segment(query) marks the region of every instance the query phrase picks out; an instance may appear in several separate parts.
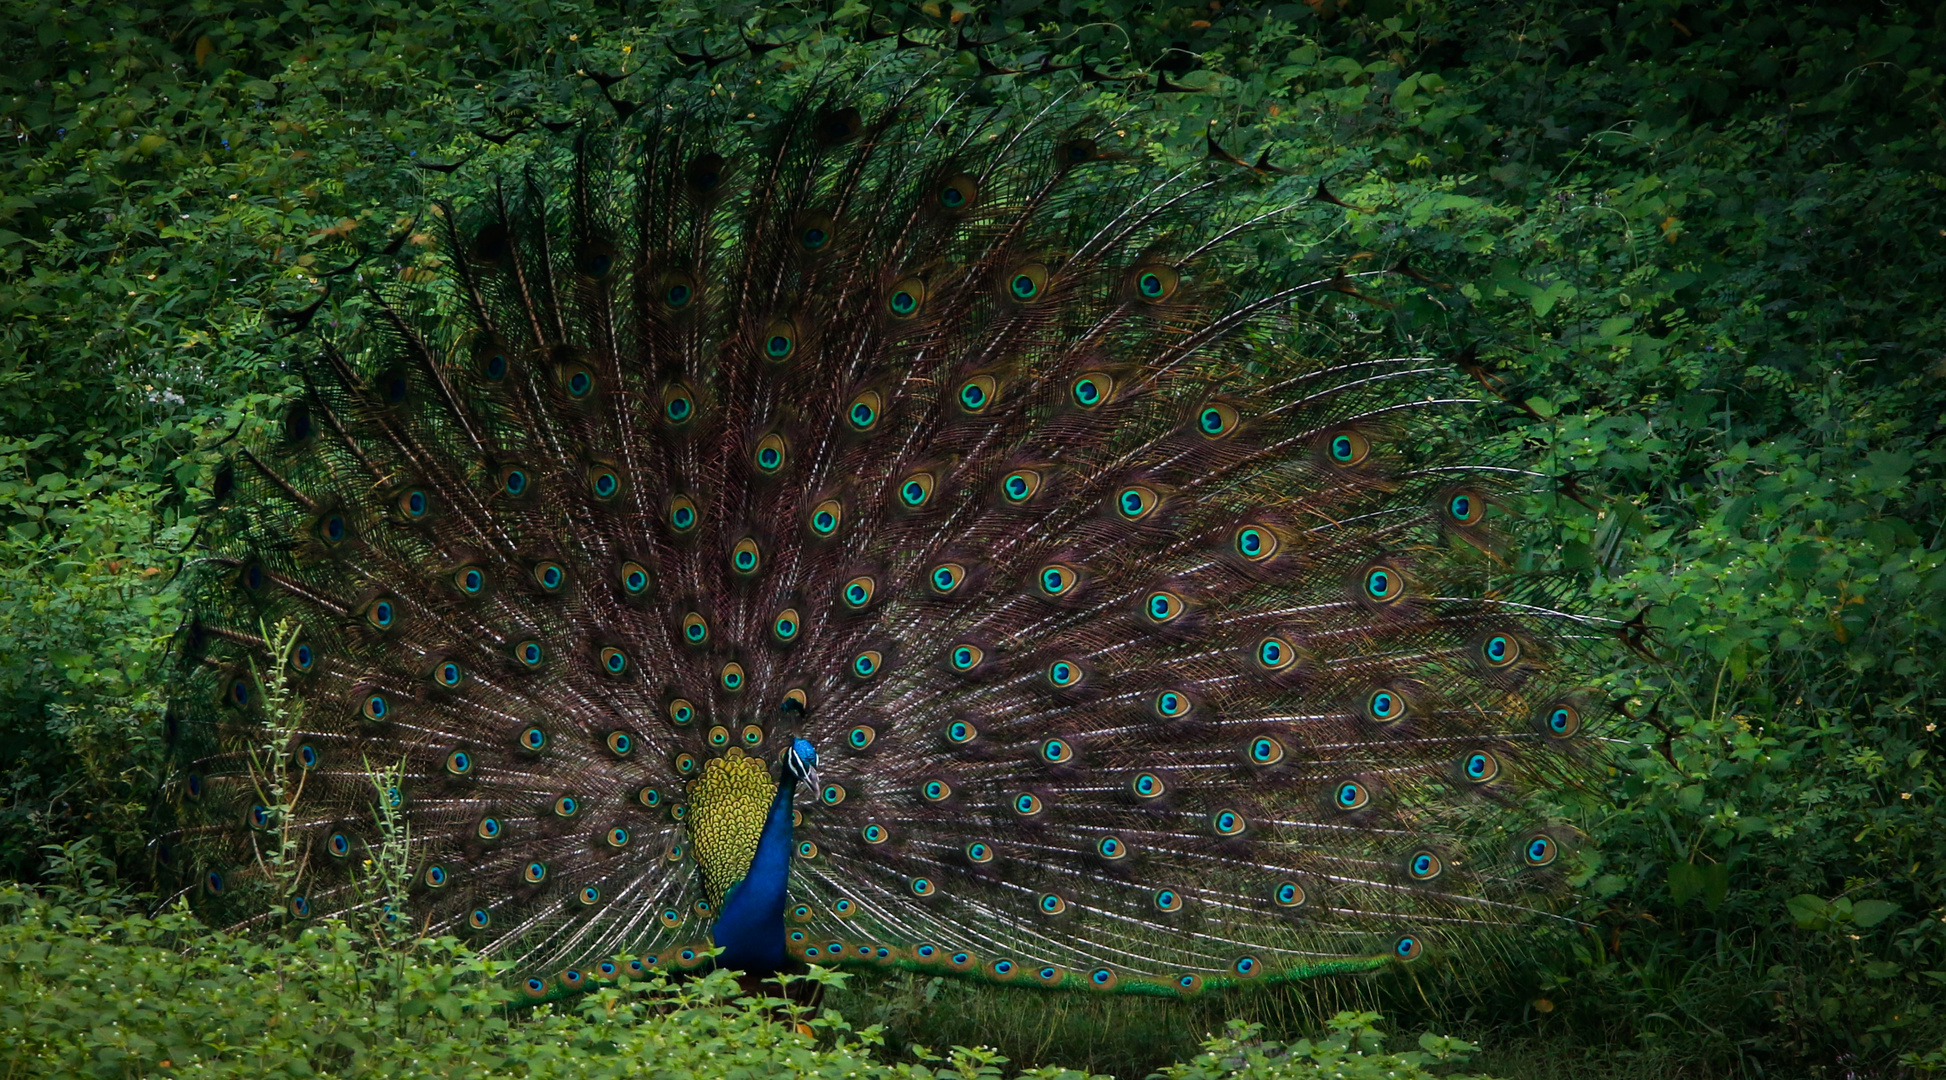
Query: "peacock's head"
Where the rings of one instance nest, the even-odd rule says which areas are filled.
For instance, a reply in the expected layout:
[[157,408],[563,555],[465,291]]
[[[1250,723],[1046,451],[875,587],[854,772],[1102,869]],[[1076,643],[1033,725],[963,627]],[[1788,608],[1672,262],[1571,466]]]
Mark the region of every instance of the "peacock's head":
[[818,787],[817,756],[814,746],[807,740],[798,737],[784,753],[782,763],[785,770],[793,779],[814,789]]

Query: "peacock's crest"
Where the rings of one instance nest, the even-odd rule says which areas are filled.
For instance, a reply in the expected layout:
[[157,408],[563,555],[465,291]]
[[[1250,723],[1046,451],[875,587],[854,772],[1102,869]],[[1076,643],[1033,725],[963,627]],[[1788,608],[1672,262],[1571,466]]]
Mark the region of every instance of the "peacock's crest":
[[[1571,689],[1572,620],[1497,560],[1498,470],[1473,460],[1440,416],[1460,404],[1440,366],[1364,322],[1333,340],[1295,304],[1344,284],[1259,242],[1289,212],[1261,187],[1200,168],[1159,174],[1077,109],[1005,122],[907,94],[869,110],[806,105],[762,123],[674,105],[619,131],[532,150],[434,211],[444,244],[437,282],[371,296],[356,356],[323,341],[280,425],[224,471],[187,652],[196,662],[172,713],[185,829],[167,849],[189,887],[217,906],[279,886],[278,908],[307,919],[373,902],[358,869],[378,840],[374,804],[408,825],[413,915],[432,932],[458,932],[531,970],[534,993],[579,986],[615,956],[692,967],[714,939],[742,962],[894,963],[1018,983],[1175,994],[1243,980],[1368,969],[1521,915],[1563,864],[1571,834],[1525,816],[1523,792],[1570,781],[1599,702]],[[266,665],[282,665],[306,704],[289,738],[262,752]],[[277,657],[262,630],[285,620],[300,631]],[[295,850],[280,878],[263,855],[286,835]]]

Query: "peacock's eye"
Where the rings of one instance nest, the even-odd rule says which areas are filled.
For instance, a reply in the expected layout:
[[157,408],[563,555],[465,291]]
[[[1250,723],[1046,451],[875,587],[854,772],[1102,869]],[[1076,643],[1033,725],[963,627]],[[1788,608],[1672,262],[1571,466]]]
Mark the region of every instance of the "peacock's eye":
[[1079,575],[1073,567],[1059,563],[1053,563],[1040,568],[1035,575],[1036,586],[1043,595],[1050,598],[1057,598],[1072,593],[1079,581]]
[[1544,867],[1554,862],[1558,854],[1558,847],[1553,838],[1545,834],[1536,834],[1529,837],[1522,847],[1522,859],[1530,867]]
[[799,614],[795,608],[789,608],[777,614],[773,622],[773,635],[779,642],[790,643],[798,637],[801,629],[801,622]]
[[1326,433],[1323,439],[1324,454],[1329,461],[1338,466],[1350,467],[1362,464],[1370,454],[1370,444],[1367,438],[1359,432],[1346,430]]
[[663,394],[663,416],[670,425],[680,427],[686,425],[694,418],[696,411],[696,402],[693,394],[687,387],[677,384],[666,389]]
[[755,538],[747,537],[735,543],[730,554],[731,569],[740,576],[748,576],[756,573],[761,564],[761,551]]
[[993,376],[981,374],[970,377],[961,383],[956,395],[957,404],[965,412],[975,414],[985,411],[998,396],[998,382]]
[[1370,792],[1364,785],[1356,781],[1344,781],[1337,786],[1333,797],[1335,805],[1342,811],[1356,811],[1364,808],[1370,804]]
[[1519,639],[1507,634],[1494,634],[1485,638],[1479,645],[1479,657],[1490,669],[1504,669],[1518,662],[1522,651]]
[[594,498],[601,501],[609,501],[619,494],[622,486],[620,478],[613,468],[603,465],[589,467],[587,478],[589,489]]
[[1041,489],[1043,478],[1039,471],[1031,469],[1022,469],[1010,473],[1003,477],[1000,487],[1002,496],[1010,503],[1017,505],[1027,502]]
[[1209,439],[1222,439],[1234,433],[1240,422],[1240,416],[1235,408],[1223,402],[1211,402],[1200,408],[1196,415],[1196,428],[1200,434]]
[[1102,372],[1088,372],[1077,377],[1071,385],[1070,396],[1074,404],[1084,409],[1094,409],[1111,398],[1115,384],[1113,378]]
[[876,580],[869,576],[862,576],[851,579],[840,588],[840,599],[845,606],[852,610],[859,610],[869,605],[876,592]]
[[876,391],[866,391],[854,397],[846,412],[846,418],[853,430],[862,433],[871,431],[879,422],[883,405],[882,396]]
[[1053,738],[1044,741],[1040,748],[1040,756],[1042,760],[1050,764],[1063,764],[1072,760],[1074,753],[1072,744],[1066,740],[1058,738]]
[[1416,881],[1427,881],[1437,877],[1443,872],[1443,861],[1432,852],[1420,850],[1408,857],[1407,866],[1409,875]]
[[796,353],[798,342],[798,332],[794,322],[788,319],[779,319],[772,322],[765,332],[762,339],[763,352],[766,359],[772,362],[781,363],[790,359]]
[[1085,673],[1078,663],[1066,659],[1058,659],[1049,664],[1046,670],[1046,676],[1050,684],[1057,689],[1074,689],[1084,681]]
[[901,504],[905,509],[914,510],[924,507],[932,496],[936,486],[936,479],[933,473],[925,470],[908,475],[899,486],[899,496]]
[[532,572],[533,580],[545,591],[551,593],[559,591],[566,583],[567,577],[566,569],[558,562],[544,561],[534,565]]
[[1277,884],[1273,890],[1273,896],[1275,903],[1282,907],[1298,907],[1303,905],[1308,899],[1306,892],[1302,886],[1296,882],[1290,881],[1284,881]]
[[544,651],[540,641],[530,639],[519,642],[514,649],[515,659],[523,666],[529,668],[537,668],[541,666],[544,660]]
[[876,650],[866,650],[855,655],[850,664],[850,670],[853,675],[861,679],[868,679],[878,674],[883,666],[883,654]]
[[1250,741],[1246,749],[1247,757],[1253,765],[1262,766],[1275,765],[1285,757],[1285,747],[1278,739],[1268,736],[1260,736]]
[[1405,594],[1406,578],[1399,568],[1387,562],[1379,561],[1367,565],[1360,578],[1364,599],[1376,604],[1392,604]]
[[1159,303],[1171,297],[1178,288],[1180,277],[1174,269],[1158,265],[1149,265],[1136,268],[1133,277],[1134,291],[1141,301],[1151,304]]
[[1154,511],[1160,501],[1159,495],[1154,489],[1144,485],[1131,485],[1120,490],[1115,497],[1116,510],[1127,521],[1137,521],[1147,517]]
[[948,595],[954,592],[966,578],[967,570],[962,564],[948,562],[937,565],[929,571],[928,582],[932,591],[939,595]]
[[843,505],[838,499],[827,499],[816,505],[812,510],[808,520],[812,533],[819,538],[827,538],[832,536],[838,531],[843,519]]
[[1005,290],[1007,297],[1015,303],[1028,304],[1042,299],[1046,292],[1049,280],[1049,273],[1045,265],[1038,263],[1027,263],[1015,268],[1005,276]]
[[1245,524],[1236,530],[1233,537],[1233,548],[1241,557],[1252,562],[1262,562],[1274,556],[1280,547],[1280,542],[1276,534],[1263,526],[1255,524]]
[[771,432],[759,440],[753,452],[752,461],[759,471],[766,474],[773,474],[781,469],[787,458],[787,445],[781,435]]
[[1449,522],[1457,526],[1468,527],[1478,524],[1485,519],[1486,503],[1477,493],[1463,489],[1450,494],[1446,502],[1445,511]]
[[744,688],[746,676],[745,670],[741,664],[734,662],[727,662],[719,671],[719,684],[725,692],[732,693],[740,692]]
[[430,497],[423,488],[410,488],[398,495],[397,503],[400,512],[407,519],[413,521],[423,520],[429,513],[431,508]]
[[702,645],[709,639],[709,626],[704,616],[697,612],[689,612],[684,617],[681,627],[682,638],[691,645]]
[[1541,726],[1549,735],[1559,738],[1566,738],[1577,734],[1581,726],[1581,718],[1578,710],[1573,705],[1563,703],[1547,707],[1541,714]]
[[1255,649],[1255,661],[1263,669],[1269,671],[1283,671],[1295,664],[1299,654],[1294,645],[1286,638],[1273,635],[1260,639]]
[[336,545],[342,543],[347,537],[350,531],[342,514],[333,513],[325,516],[316,524],[316,537],[327,545]]
[[619,676],[625,673],[628,667],[629,661],[627,654],[621,649],[613,647],[605,647],[598,653],[598,661],[604,672],[612,676]]
[[886,310],[895,320],[908,320],[919,314],[927,298],[927,291],[924,282],[916,277],[907,277],[894,284],[887,295]]
[[686,534],[696,527],[700,518],[699,512],[693,499],[686,495],[677,495],[670,500],[667,516],[671,529],[680,534]]
[[1364,705],[1364,712],[1367,719],[1377,724],[1392,724],[1404,718],[1409,710],[1409,701],[1402,692],[1388,687],[1382,687],[1369,692]]
[[1187,715],[1193,709],[1193,703],[1187,695],[1175,690],[1165,690],[1156,694],[1152,703],[1154,711],[1159,718],[1174,720]]
[[971,643],[960,643],[949,650],[949,664],[957,672],[969,672],[978,667],[984,657],[984,651],[978,646]]
[[670,701],[667,708],[667,712],[672,722],[679,726],[686,726],[694,720],[696,715],[694,707],[687,699],[678,698]]
[[957,213],[971,206],[977,197],[978,185],[974,177],[961,173],[948,178],[939,188],[936,196],[939,206],[948,212]]
[[650,577],[646,569],[641,565],[632,561],[625,561],[620,568],[620,583],[625,593],[632,597],[642,595],[650,586]]
[[1155,590],[1147,595],[1143,602],[1143,614],[1151,622],[1157,625],[1166,625],[1179,619],[1188,608],[1181,596],[1169,590]]
[[684,274],[669,274],[664,277],[661,289],[661,297],[663,304],[670,309],[680,311],[690,306],[695,299],[696,293],[695,281]]
[[1476,751],[1467,755],[1460,760],[1460,772],[1467,781],[1476,784],[1484,784],[1496,778],[1500,770],[1500,763],[1495,755],[1482,751]]

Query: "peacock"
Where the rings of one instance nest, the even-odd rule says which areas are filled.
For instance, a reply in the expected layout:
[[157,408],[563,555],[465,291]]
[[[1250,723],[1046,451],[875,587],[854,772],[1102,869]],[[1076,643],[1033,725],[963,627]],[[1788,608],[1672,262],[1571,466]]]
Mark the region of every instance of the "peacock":
[[[536,1000],[658,970],[892,967],[1012,984],[1166,996],[1399,965],[1549,909],[1575,862],[1576,833],[1536,808],[1535,794],[1579,783],[1603,703],[1577,680],[1585,619],[1504,556],[1521,469],[1483,460],[1458,433],[1471,398],[1383,318],[1372,269],[1317,272],[1261,243],[1295,213],[1343,213],[1274,168],[1211,147],[1211,161],[1165,169],[1116,116],[1049,99],[1028,110],[835,80],[766,108],[759,83],[722,76],[685,94],[484,152],[415,223],[407,277],[364,293],[362,330],[308,334],[299,393],[215,474],[168,733],[177,764],[158,859],[210,917],[248,925],[384,907],[420,933],[457,935],[510,965]],[[401,894],[378,896],[370,868],[388,843],[401,863]]]

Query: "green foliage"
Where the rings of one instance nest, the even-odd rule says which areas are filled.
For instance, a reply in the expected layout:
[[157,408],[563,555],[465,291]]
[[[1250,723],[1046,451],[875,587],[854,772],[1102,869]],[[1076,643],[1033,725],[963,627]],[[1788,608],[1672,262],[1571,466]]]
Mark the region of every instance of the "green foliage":
[[[1409,260],[1382,310],[1342,295],[1326,301],[1422,336],[1446,355],[1471,342],[1487,450],[1525,457],[1545,479],[1523,510],[1545,535],[1517,558],[1577,575],[1598,611],[1636,622],[1601,685],[1625,703],[1611,788],[1563,801],[1593,841],[1576,877],[1582,926],[1538,931],[1508,965],[1442,968],[1307,999],[1303,987],[1221,1006],[1314,1027],[1341,1007],[1470,1019],[1483,1028],[1722,1070],[1890,1060],[1946,1043],[1946,832],[1937,759],[1946,589],[1941,431],[1946,405],[1942,76],[1946,15],[1928,5],[1422,0],[1164,6],[1121,0],[972,4],[658,4],[652,11],[497,0],[345,8],[196,1],[177,8],[15,2],[0,37],[0,112],[18,136],[0,156],[0,738],[8,748],[0,866],[26,876],[42,843],[92,834],[126,874],[140,871],[147,809],[162,777],[160,688],[179,607],[167,587],[191,541],[209,465],[277,403],[291,339],[269,312],[304,310],[327,284],[348,293],[358,272],[326,277],[410,222],[438,178],[411,163],[459,160],[492,132],[607,106],[577,71],[644,72],[614,91],[639,102],[688,55],[732,53],[737,35],[774,46],[763,62],[802,69],[906,43],[978,105],[1101,74],[1077,91],[1136,114],[1145,153],[1179,164],[1204,156],[1206,142],[1323,181],[1342,203],[1301,208],[1331,245],[1267,242],[1261,257],[1314,262],[1321,277]],[[987,1008],[887,1017],[934,1040],[957,1014],[984,1015],[1019,1060],[1076,1017],[1041,997],[1006,995]],[[1194,1030],[1160,1046],[1133,1027],[1102,1059],[1127,1072],[1181,1056]]]
[[[185,1075],[239,1077],[331,1075],[409,1078],[651,1076],[668,1080],[770,1075],[896,1080],[974,1080],[1012,1075],[1035,1080],[1090,1080],[1090,1074],[1054,1067],[1007,1072],[1007,1059],[989,1049],[956,1046],[943,1055],[917,1047],[914,1061],[883,1061],[878,1028],[853,1029],[835,1009],[811,1012],[779,996],[745,996],[728,972],[671,985],[660,973],[645,981],[620,980],[563,1005],[515,1011],[504,970],[450,938],[411,942],[405,948],[334,921],[268,940],[208,930],[178,906],[153,917],[116,911],[126,897],[101,883],[84,847],[55,853],[64,879],[44,897],[11,885],[0,891],[0,1076],[95,1078]],[[1428,1077],[1422,1066],[1463,1060],[1464,1042],[1426,1035],[1418,1052],[1385,1053],[1371,1014],[1343,1015],[1328,1038],[1287,1047],[1261,1041],[1244,1024],[1207,1044],[1208,1054],[1167,1073],[1170,1077]],[[806,978],[838,986],[846,976],[820,971]]]

